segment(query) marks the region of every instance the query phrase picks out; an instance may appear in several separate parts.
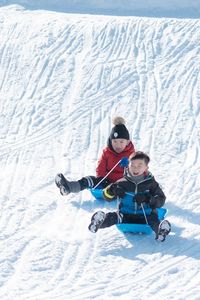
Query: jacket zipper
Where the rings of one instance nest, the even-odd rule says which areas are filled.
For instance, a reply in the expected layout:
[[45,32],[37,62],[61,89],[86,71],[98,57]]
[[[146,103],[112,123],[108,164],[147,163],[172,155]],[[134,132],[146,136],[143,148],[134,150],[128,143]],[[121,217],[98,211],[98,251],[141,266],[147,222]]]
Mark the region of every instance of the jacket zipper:
[[[138,183],[135,183],[135,187],[136,185],[135,190],[135,194],[137,194],[138,189],[138,185],[142,183],[151,179],[152,178],[147,178],[143,180]],[[134,214],[137,214],[138,206],[137,202],[135,200],[135,210]]]

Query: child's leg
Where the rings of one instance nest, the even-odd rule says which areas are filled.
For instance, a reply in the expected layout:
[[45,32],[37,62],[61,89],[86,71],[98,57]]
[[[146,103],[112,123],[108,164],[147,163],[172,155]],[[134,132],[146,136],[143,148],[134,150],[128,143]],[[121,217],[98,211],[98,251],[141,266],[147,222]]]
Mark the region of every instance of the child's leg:
[[158,230],[160,222],[158,216],[158,214],[156,210],[152,210],[151,214],[146,216],[147,218],[147,219],[149,225],[156,234],[158,233]]
[[92,216],[91,221],[91,222],[88,227],[88,228],[90,231],[95,233],[100,228],[104,228],[109,227],[111,226],[122,222],[122,216],[117,212],[110,212],[106,214],[102,211],[98,211]]
[[92,188],[96,186],[100,182],[101,182],[97,188],[103,188],[110,184],[110,183],[107,178],[102,181],[103,177],[87,176],[85,177],[83,177],[79,180],[78,181],[80,185],[82,191],[83,190],[87,188]]
[[71,193],[78,193],[83,190],[87,188],[91,188],[95,186],[98,181],[96,177],[94,176],[90,176],[84,177],[77,181],[70,181],[66,179],[62,173],[58,173],[55,178],[55,182],[57,186],[60,190],[61,195],[67,195]]
[[58,173],[55,178],[55,182],[57,186],[60,190],[61,195],[68,195],[70,193],[77,193],[81,191],[81,187],[78,181],[68,181],[64,176],[62,173]]
[[[123,223],[127,223],[132,224],[130,223],[137,224],[147,224],[145,218],[143,214],[123,214]],[[149,226],[151,226],[152,230],[156,232],[158,231],[158,229],[160,221],[159,222],[157,211],[153,212],[149,215],[146,215],[147,221]]]
[[[83,190],[88,188],[92,188],[96,186],[102,179],[102,177],[89,176],[83,177],[79,180],[75,181],[70,181],[66,179],[62,173],[58,173],[55,178],[55,182],[57,186],[60,190],[61,195],[67,195],[71,193],[78,193]],[[110,182],[106,179],[104,179],[102,183],[101,181],[101,188],[107,186],[109,183]]]
[[154,232],[155,232],[156,236],[156,240],[163,242],[168,234],[170,233],[171,229],[171,223],[170,225],[169,221],[165,220],[160,221],[158,217],[158,214],[156,210],[153,210],[150,215],[147,216],[147,219],[149,224]]
[[144,216],[140,214],[123,214],[123,222],[121,223],[136,224],[146,224],[146,222]]
[[109,227],[122,222],[122,215],[118,212],[110,212],[106,214],[105,217],[104,221],[101,225],[100,228],[104,228]]
[[94,176],[86,176],[84,177],[83,177],[79,180],[78,181],[80,185],[82,191],[83,190],[88,188],[92,188],[96,185],[97,181],[96,177]]

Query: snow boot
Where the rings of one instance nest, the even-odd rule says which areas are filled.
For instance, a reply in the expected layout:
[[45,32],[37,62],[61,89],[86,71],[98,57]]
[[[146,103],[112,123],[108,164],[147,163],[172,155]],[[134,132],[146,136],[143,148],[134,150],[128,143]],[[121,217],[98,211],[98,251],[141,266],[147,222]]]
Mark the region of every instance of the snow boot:
[[106,216],[106,214],[102,211],[96,211],[98,212],[94,213],[91,219],[91,223],[89,224],[88,228],[91,232],[96,233],[97,231],[100,227],[104,221]]
[[167,235],[170,233],[171,229],[171,224],[168,222],[170,221],[164,220],[159,224],[158,232],[156,236],[156,240],[162,242],[164,242]]
[[70,193],[77,193],[81,191],[81,189],[80,185],[78,181],[68,181],[64,176],[62,173],[58,173],[55,178],[55,182],[57,186],[60,190],[61,195],[68,195]]

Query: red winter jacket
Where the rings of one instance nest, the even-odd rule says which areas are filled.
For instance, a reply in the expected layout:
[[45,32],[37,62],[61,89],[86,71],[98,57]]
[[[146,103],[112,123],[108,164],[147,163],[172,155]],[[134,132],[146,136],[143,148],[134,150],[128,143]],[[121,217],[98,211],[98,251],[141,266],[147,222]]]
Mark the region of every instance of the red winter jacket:
[[[104,177],[123,157],[127,157],[127,158],[135,151],[133,143],[130,140],[130,142],[126,147],[124,151],[120,153],[119,154],[115,152],[110,148],[108,146],[104,149],[102,154],[100,158],[97,163],[96,174],[97,177]],[[112,183],[123,177],[124,172],[124,168],[118,165],[108,176],[107,179]]]

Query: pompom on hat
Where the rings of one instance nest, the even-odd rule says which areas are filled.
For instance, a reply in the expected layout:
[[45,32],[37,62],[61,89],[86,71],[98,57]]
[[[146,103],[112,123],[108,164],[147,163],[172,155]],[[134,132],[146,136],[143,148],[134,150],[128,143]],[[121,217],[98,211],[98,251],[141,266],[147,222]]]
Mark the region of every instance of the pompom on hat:
[[125,120],[121,117],[114,117],[112,123],[113,121],[114,126],[111,131],[109,138],[110,140],[115,139],[124,139],[129,140],[130,138],[129,132],[126,127],[125,124]]

